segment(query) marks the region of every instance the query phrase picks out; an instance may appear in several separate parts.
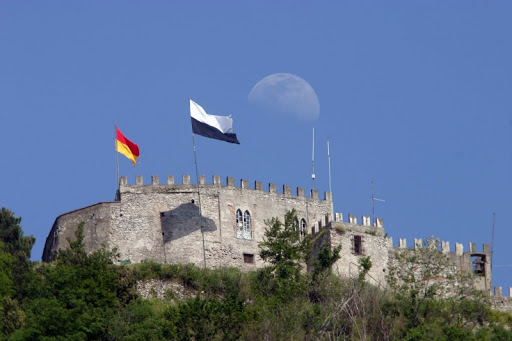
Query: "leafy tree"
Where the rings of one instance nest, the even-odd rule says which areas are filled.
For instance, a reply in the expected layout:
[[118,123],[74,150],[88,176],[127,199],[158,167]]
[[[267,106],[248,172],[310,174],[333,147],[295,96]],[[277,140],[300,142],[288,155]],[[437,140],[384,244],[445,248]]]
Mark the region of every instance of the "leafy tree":
[[0,299],[6,297],[10,297],[14,293],[13,274],[13,256],[5,251],[5,245],[0,240]]
[[364,281],[367,273],[369,272],[372,266],[372,264],[370,256],[366,256],[368,257],[363,257],[359,258],[359,265],[360,271],[358,277],[359,281]]
[[339,245],[332,250],[328,245],[324,245],[317,254],[316,258],[313,262],[313,269],[312,276],[314,281],[327,275],[331,274],[332,267],[335,262],[340,258],[341,245]]
[[14,332],[22,327],[24,323],[25,315],[17,300],[13,299],[9,297],[6,297],[0,300],[0,339],[3,339],[2,336],[7,338]]
[[[482,325],[490,309],[483,294],[472,287],[470,275],[459,273],[446,254],[442,253],[439,249],[439,240],[429,236],[422,248],[396,250],[388,272],[387,280],[394,292],[396,301],[404,315],[406,322],[406,326],[409,330],[409,335],[415,331],[425,329],[442,333],[449,333],[455,338],[455,334],[465,335],[465,331],[442,329],[448,325],[458,328],[473,328],[477,325]],[[433,324],[438,325],[435,329]]]
[[295,228],[295,222],[297,219],[295,209],[286,213],[284,224],[277,218],[273,218],[265,223],[268,227],[265,232],[263,241],[258,245],[260,249],[260,257],[270,264],[259,272],[259,277],[260,283],[264,284],[261,289],[265,290],[269,293],[273,293],[278,292],[282,299],[286,299],[297,290],[304,289],[305,279],[301,274],[308,253],[309,243],[311,239],[309,235],[301,237],[299,230]]
[[59,251],[56,262],[49,264],[45,264],[39,268],[29,285],[28,296],[24,306],[26,314],[26,327],[13,334],[13,339],[40,339],[43,335],[47,340],[68,339],[101,339],[105,337],[109,320],[121,305],[117,295],[120,285],[120,276],[116,267],[112,265],[112,253],[100,250],[88,255],[85,250],[83,239],[83,224],[80,224],[75,235],[77,240],[68,240],[70,248]]
[[12,279],[15,290],[15,298],[20,298],[26,281],[26,277],[31,267],[30,257],[32,247],[35,241],[35,238],[31,236],[28,237],[24,236],[22,229],[20,225],[21,217],[15,217],[11,211],[3,207],[0,211],[0,240],[4,245],[3,250],[12,256]]

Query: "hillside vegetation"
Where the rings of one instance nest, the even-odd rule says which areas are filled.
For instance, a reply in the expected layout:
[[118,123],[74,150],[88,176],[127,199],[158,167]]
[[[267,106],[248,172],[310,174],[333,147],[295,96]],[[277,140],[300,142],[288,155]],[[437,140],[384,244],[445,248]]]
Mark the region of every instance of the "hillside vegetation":
[[[264,242],[260,244],[260,255],[270,266],[253,272],[242,272],[234,268],[204,269],[189,265],[166,265],[149,262],[133,265],[119,265],[115,252],[100,250],[88,255],[85,251],[82,232],[79,227],[75,240],[70,241],[70,248],[59,252],[57,260],[49,265],[29,261],[34,238],[23,236],[19,221],[9,210],[2,208],[0,216],[0,339],[11,340],[301,340],[512,340],[512,315],[491,310],[486,298],[462,285],[450,295],[444,295],[444,289],[452,284],[451,279],[437,283],[428,280],[440,266],[430,267],[429,274],[407,269],[407,265],[443,257],[433,248],[422,249],[429,255],[406,254],[402,257],[405,263],[390,271],[389,288],[378,288],[366,282],[366,274],[371,267],[371,258],[361,258],[359,275],[352,279],[341,279],[331,274],[330,267],[339,258],[339,250],[322,249],[313,261],[316,265],[315,271],[309,274],[304,271],[304,262],[309,256],[310,237],[301,238],[293,226],[294,212],[289,212],[284,222],[274,219],[269,222]],[[183,291],[167,290],[164,299],[142,299],[137,291],[137,282],[155,280],[174,283]]]

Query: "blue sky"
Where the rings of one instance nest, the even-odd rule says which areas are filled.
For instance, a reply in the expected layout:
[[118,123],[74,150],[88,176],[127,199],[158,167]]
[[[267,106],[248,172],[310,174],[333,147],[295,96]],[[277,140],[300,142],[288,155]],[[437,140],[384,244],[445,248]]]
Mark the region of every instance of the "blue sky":
[[[219,1],[214,2],[174,1],[0,1],[0,141],[3,153],[0,175],[0,204],[20,215],[25,233],[37,237],[32,259],[40,260],[46,237],[57,215],[91,204],[114,199],[116,183],[114,141],[114,123],[141,148],[141,156],[136,169],[127,158],[120,158],[121,173],[134,183],[136,175],[144,175],[147,184],[151,175],[195,175],[188,100],[193,99],[211,114],[232,115],[240,146],[196,137],[200,171],[210,181],[213,174],[273,183],[311,188],[311,130],[315,125],[316,143],[316,187],[322,192],[329,189],[326,142],[331,144],[332,186],[336,212],[371,215],[371,181],[375,182],[375,195],[387,201],[376,205],[376,215],[383,217],[388,234],[397,240],[434,235],[452,244],[476,242],[478,247],[491,241],[492,214],[496,212],[494,255],[494,285],[512,286],[512,255],[510,251],[512,211],[512,47],[510,43],[512,3],[507,1],[479,2],[455,1],[369,1],[365,2]],[[307,81],[318,97],[319,117],[311,119],[258,106],[247,99],[252,87],[265,77],[275,73],[290,73]]]

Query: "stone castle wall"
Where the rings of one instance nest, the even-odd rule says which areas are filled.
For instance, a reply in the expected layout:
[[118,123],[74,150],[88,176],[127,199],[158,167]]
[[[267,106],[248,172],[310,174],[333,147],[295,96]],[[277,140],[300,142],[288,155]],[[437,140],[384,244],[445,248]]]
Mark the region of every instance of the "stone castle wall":
[[[158,177],[152,177],[150,185],[144,185],[142,177],[137,177],[135,185],[129,185],[125,177],[121,178],[119,193],[120,201],[94,205],[62,215],[58,217],[48,237],[43,256],[44,261],[52,261],[57,249],[68,246],[65,238],[73,238],[79,222],[84,221],[85,241],[88,249],[93,250],[103,245],[110,249],[117,248],[122,260],[129,260],[136,263],[146,260],[152,260],[163,263],[189,263],[200,265],[204,264],[203,245],[203,234],[207,267],[232,266],[249,269],[264,265],[258,255],[258,243],[262,241],[267,221],[274,217],[284,218],[285,213],[292,209],[296,210],[298,218],[307,221],[309,233],[314,229],[319,230],[318,221],[325,221],[332,211],[332,202],[330,193],[325,193],[324,198],[319,200],[317,191],[311,191],[311,197],[305,197],[303,188],[297,188],[296,196],[292,194],[289,186],[283,186],[282,193],[277,193],[277,185],[269,184],[268,191],[264,190],[261,182],[256,181],[251,189],[247,180],[240,180],[240,186],[236,188],[234,178],[226,178],[226,184],[221,184],[220,177],[214,175],[212,184],[206,184],[204,176],[200,178],[199,185],[200,201],[197,186],[190,183],[190,176],[183,176],[181,184],[174,184],[174,177],[169,176],[166,184],[160,184]],[[250,213],[252,232],[252,239],[237,238],[236,210]]]
[[[363,216],[359,225],[356,217],[350,214],[345,223],[341,214],[332,215],[333,209],[332,196],[327,191],[321,200],[313,189],[307,198],[303,189],[299,187],[293,195],[289,186],[283,186],[279,193],[275,184],[269,184],[265,190],[261,182],[255,181],[252,189],[247,180],[241,180],[236,187],[234,178],[228,177],[223,185],[219,176],[213,176],[212,183],[207,184],[204,175],[199,180],[199,185],[190,183],[190,176],[182,176],[181,184],[175,184],[173,176],[167,176],[167,184],[160,184],[158,176],[152,176],[150,184],[144,184],[143,177],[137,176],[135,184],[129,184],[126,177],[121,178],[117,201],[99,203],[61,215],[56,220],[47,238],[42,261],[53,261],[58,250],[69,246],[67,239],[74,239],[79,222],[84,224],[84,241],[88,253],[101,248],[112,249],[116,248],[121,260],[135,263],[151,260],[163,263],[179,263],[203,266],[206,259],[206,267],[232,266],[247,270],[261,267],[265,265],[259,257],[258,245],[263,239],[267,221],[275,217],[284,220],[285,213],[294,208],[299,219],[307,222],[307,232],[313,234],[315,241],[313,255],[325,245],[332,248],[341,246],[340,259],[333,265],[333,272],[343,277],[354,277],[359,274],[359,259],[369,256],[372,264],[366,280],[376,285],[385,286],[388,267],[397,248],[407,248],[406,239],[400,239],[397,247],[393,247],[393,241],[385,234],[382,218],[376,218],[372,223],[369,216]],[[474,273],[474,287],[491,294],[490,248],[486,243],[480,252],[473,243],[469,243],[469,250],[465,252],[462,244],[455,243],[455,250],[451,252],[449,242],[442,242],[441,251],[449,257],[456,270],[465,273]],[[250,234],[239,233],[236,216],[237,210],[250,213]],[[422,239],[415,239],[413,248],[421,247]],[[507,305],[510,300],[503,300]]]
[[[363,225],[358,225],[356,217],[350,214],[347,222],[343,222],[341,214],[336,213],[334,221],[329,222],[319,233],[315,240],[313,248],[313,256],[325,245],[330,245],[331,249],[341,245],[340,258],[335,263],[332,268],[332,272],[342,277],[356,277],[359,272],[359,259],[363,257],[370,257],[372,266],[366,277],[367,281],[380,286],[385,286],[386,282],[385,277],[388,265],[389,241],[384,232],[382,219],[378,218],[372,226],[370,223],[370,218],[366,216],[361,217]],[[354,240],[359,237],[359,241]]]

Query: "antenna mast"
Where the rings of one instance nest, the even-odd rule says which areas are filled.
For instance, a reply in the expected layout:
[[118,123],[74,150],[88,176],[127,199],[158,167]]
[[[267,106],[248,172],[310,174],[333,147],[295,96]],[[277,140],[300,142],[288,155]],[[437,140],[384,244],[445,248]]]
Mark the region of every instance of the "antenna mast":
[[496,213],[494,211],[493,214],[493,218],[492,231],[491,248],[490,252],[491,260],[490,262],[491,266],[491,272],[492,274],[493,258],[493,248],[494,240],[495,222],[495,217]]
[[330,151],[330,144],[328,140],[327,142],[327,149],[328,159],[329,177],[329,191],[331,194],[332,195],[331,178],[331,168]]
[[312,147],[312,176],[311,174],[312,180],[312,189],[315,189],[315,176],[314,159],[314,150],[315,152],[314,145],[315,140],[314,135],[314,128],[313,126],[313,130]]
[[371,192],[372,210],[372,218],[374,225],[375,223],[375,201],[383,202],[385,203],[386,201],[382,199],[376,198],[374,194],[374,182],[372,178]]

